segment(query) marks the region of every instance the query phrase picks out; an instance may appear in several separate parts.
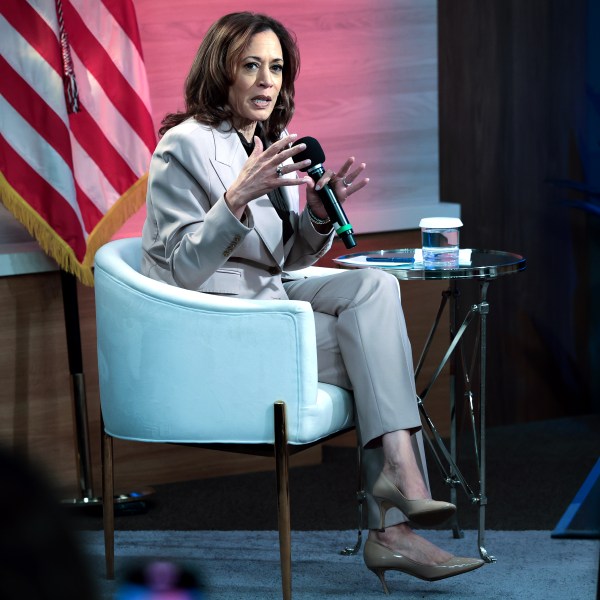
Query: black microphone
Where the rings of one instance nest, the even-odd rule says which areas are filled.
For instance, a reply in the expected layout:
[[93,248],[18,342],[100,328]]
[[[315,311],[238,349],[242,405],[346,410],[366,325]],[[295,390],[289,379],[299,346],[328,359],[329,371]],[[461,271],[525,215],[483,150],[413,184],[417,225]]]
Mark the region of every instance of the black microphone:
[[[342,240],[346,248],[350,249],[356,246],[353,234],[353,229],[347,218],[341,205],[338,201],[334,192],[327,183],[322,189],[317,192],[336,233]],[[325,172],[323,165],[325,158],[324,152],[319,142],[314,137],[304,137],[294,142],[294,146],[302,143],[306,144],[306,149],[292,157],[294,162],[298,163],[307,159],[311,159],[311,165],[300,170],[307,173],[316,183]]]

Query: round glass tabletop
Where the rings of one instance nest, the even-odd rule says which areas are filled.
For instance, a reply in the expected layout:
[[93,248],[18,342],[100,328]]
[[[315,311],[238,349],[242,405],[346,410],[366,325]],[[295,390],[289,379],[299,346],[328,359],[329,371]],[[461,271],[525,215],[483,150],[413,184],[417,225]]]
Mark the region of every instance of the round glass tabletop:
[[494,279],[500,276],[522,271],[527,267],[525,258],[517,254],[503,251],[474,249],[459,249],[459,263],[457,267],[435,267],[425,266],[422,261],[422,249],[409,248],[407,249],[380,250],[349,254],[334,258],[334,262],[344,268],[379,268],[390,272],[399,279],[405,280],[418,279],[422,280],[457,279]]

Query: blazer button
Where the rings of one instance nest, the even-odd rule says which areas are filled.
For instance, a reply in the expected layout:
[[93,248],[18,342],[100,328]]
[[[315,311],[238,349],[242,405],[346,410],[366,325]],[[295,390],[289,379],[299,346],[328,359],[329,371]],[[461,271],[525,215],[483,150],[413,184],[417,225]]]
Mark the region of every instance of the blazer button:
[[238,241],[239,243],[239,236],[236,236],[237,239],[234,238],[234,241],[231,242],[224,251],[223,254],[224,257],[228,257],[233,251],[235,248],[237,244]]

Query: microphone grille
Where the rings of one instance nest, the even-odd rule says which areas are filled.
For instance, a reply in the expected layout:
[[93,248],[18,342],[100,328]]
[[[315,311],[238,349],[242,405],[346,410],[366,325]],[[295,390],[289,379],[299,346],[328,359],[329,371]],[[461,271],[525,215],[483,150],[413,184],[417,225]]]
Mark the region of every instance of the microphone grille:
[[302,143],[306,144],[306,149],[292,157],[293,161],[297,163],[307,159],[311,159],[311,166],[300,169],[301,171],[305,172],[310,168],[318,164],[323,164],[325,161],[325,154],[319,142],[313,137],[308,136],[299,139],[292,145],[295,146]]

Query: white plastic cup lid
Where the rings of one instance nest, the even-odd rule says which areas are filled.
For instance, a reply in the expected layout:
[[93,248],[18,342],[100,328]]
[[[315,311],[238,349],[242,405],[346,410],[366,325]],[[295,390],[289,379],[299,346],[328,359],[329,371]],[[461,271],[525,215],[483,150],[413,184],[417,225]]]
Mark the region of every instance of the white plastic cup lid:
[[463,225],[462,221],[458,218],[446,217],[430,217],[428,218],[422,218],[419,224],[419,228],[430,229],[449,229],[461,227]]

